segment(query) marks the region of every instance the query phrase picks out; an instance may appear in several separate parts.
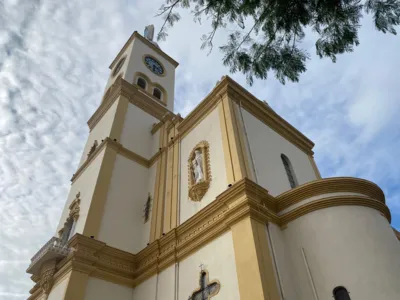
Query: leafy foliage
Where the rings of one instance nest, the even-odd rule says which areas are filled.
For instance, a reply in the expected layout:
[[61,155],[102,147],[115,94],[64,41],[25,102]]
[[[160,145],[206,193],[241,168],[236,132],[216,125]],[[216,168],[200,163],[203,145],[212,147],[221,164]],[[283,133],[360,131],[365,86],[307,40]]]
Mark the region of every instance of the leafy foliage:
[[[158,16],[164,16],[164,23],[157,36],[157,40],[164,40],[167,36],[167,30],[180,20],[180,15],[176,12],[177,8],[189,9],[193,7],[192,12],[195,21],[200,22],[204,16],[211,20],[211,31],[202,37],[202,48],[209,48],[210,52],[213,47],[213,41],[216,31],[229,25],[233,25],[237,27],[228,37],[227,43],[219,48],[224,54],[223,63],[230,68],[231,72],[241,72],[245,74],[249,84],[253,84],[253,78],[266,79],[269,71],[274,71],[276,78],[283,84],[288,80],[298,82],[300,74],[306,71],[306,60],[310,58],[308,53],[299,47],[305,36],[304,29],[310,28],[319,35],[315,45],[319,57],[329,57],[334,63],[338,54],[352,52],[359,43],[358,34],[362,12],[372,14],[376,29],[382,32],[396,34],[395,26],[400,24],[400,0],[367,0],[363,2],[359,0],[166,0],[165,4],[161,7]],[[251,20],[251,28],[246,30],[246,26]]]

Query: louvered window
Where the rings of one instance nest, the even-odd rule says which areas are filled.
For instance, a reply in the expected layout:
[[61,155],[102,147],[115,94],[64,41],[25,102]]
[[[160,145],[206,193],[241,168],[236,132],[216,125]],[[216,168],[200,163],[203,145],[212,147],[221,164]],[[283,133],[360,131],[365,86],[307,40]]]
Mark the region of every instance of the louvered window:
[[143,89],[147,89],[146,88],[147,83],[146,82],[143,78],[139,77],[138,77],[137,81],[137,85]]
[[156,88],[154,88],[153,92],[153,96],[156,97],[156,98],[161,100],[162,98],[162,93],[160,89]]

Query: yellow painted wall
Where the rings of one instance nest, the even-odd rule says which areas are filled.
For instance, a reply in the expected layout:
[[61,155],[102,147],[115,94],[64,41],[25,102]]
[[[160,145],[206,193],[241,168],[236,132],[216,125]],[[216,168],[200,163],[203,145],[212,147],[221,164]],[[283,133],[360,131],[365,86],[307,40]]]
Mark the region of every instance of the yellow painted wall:
[[152,135],[151,133],[152,125],[159,122],[156,118],[150,115],[139,108],[132,104],[128,104],[128,110],[126,115],[120,143],[126,148],[143,157],[149,160],[158,150],[158,144],[159,142],[158,135]]
[[[218,109],[215,109],[205,118],[187,135],[183,139],[181,143],[181,166],[180,170],[181,174],[180,183],[181,194],[180,215],[180,222],[182,223],[214,200],[217,195],[218,195],[226,189],[228,184],[227,180],[222,142],[222,137],[219,118]],[[188,160],[190,153],[197,144],[202,140],[206,140],[209,144],[210,159],[212,180],[209,189],[200,202],[194,202],[188,198]]]
[[143,282],[138,286],[135,287],[133,293],[133,298],[134,300],[138,299],[153,299],[157,300],[156,297],[156,292],[157,276],[152,276],[152,277]]
[[[129,59],[129,55],[132,51],[132,47],[133,45],[131,42],[130,44],[126,49],[121,57],[121,58],[125,56],[126,58],[124,63],[119,72],[114,76],[112,75],[114,70],[110,70],[110,75],[108,81],[106,85],[105,92],[106,92],[109,87],[115,82],[115,79],[120,75],[118,74],[123,74],[123,78],[128,81],[126,77],[127,70]],[[118,60],[114,67],[118,64],[119,61]]]
[[68,282],[68,276],[62,279],[62,280],[52,287],[52,289],[47,300],[58,300],[63,299],[66,289]]
[[78,177],[72,185],[65,205],[55,234],[57,236],[57,232],[63,227],[69,213],[69,206],[76,197],[76,193],[80,192],[80,200],[81,198],[80,207],[79,218],[76,225],[74,233],[82,233],[90,205],[100,168],[104,155],[104,148],[89,165],[85,171]]
[[116,284],[106,281],[91,277],[90,277],[86,288],[84,300],[133,300],[133,289],[129,287]]
[[172,265],[157,275],[151,277],[137,286],[135,288],[133,292],[133,300],[143,299],[166,300],[175,300],[175,265]]
[[199,283],[200,265],[203,264],[209,273],[209,277],[210,281],[217,279],[220,281],[221,287],[219,293],[211,299],[214,300],[238,300],[240,299],[236,269],[234,251],[232,237],[232,233],[229,231],[211,242],[179,263],[179,299],[188,299],[192,292],[199,287]]
[[175,265],[171,265],[171,266],[164,270],[159,274],[157,290],[157,299],[161,300],[175,300]]
[[305,153],[252,115],[244,109],[241,109],[252,155],[257,175],[258,183],[269,191],[274,196],[291,189],[281,158],[282,153],[286,155],[290,160],[292,165],[299,185],[313,180],[317,179],[314,170],[308,157]]
[[[87,156],[90,150],[93,145],[96,139],[99,145],[103,139],[110,136],[111,128],[112,124],[114,120],[117,107],[119,100],[116,100],[113,104],[99,121],[93,129],[89,134],[88,138],[83,151],[79,165],[80,166],[87,160]],[[113,138],[115,137],[110,137]]]
[[323,299],[330,299],[334,288],[341,285],[347,288],[350,293],[352,299],[382,299],[393,300],[398,299],[400,292],[398,281],[400,274],[400,261],[398,257],[400,250],[400,244],[396,238],[386,218],[377,211],[371,208],[354,206],[338,206],[319,210],[303,216],[289,223],[287,228],[283,232],[287,255],[285,259],[291,261],[292,265],[291,271],[296,290],[296,297],[290,299],[303,300],[315,299],[310,278],[307,272],[307,266],[301,250],[303,247],[318,298]]
[[143,213],[144,207],[147,200],[148,192],[147,188],[148,184],[148,168],[141,165],[121,155],[117,155],[113,170],[112,177],[102,218],[100,228],[98,239],[106,243],[110,246],[133,253],[136,253],[145,247],[148,242],[148,234],[146,235]]

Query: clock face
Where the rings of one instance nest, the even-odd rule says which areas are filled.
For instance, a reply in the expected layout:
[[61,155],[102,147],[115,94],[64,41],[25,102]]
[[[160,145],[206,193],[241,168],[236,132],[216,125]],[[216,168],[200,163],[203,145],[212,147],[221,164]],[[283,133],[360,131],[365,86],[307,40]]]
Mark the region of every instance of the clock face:
[[148,56],[147,55],[144,59],[145,65],[154,73],[158,75],[163,75],[164,73],[164,69],[162,65],[157,60],[152,57]]

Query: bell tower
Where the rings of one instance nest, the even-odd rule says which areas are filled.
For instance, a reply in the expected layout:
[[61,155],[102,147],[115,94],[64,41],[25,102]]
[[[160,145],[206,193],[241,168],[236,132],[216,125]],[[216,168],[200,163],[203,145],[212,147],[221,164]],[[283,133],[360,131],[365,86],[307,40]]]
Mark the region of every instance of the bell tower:
[[268,105],[255,97],[228,76],[224,76],[207,96],[184,119],[173,113],[174,81],[176,62],[161,50],[153,40],[154,26],[147,26],[144,36],[134,32],[110,66],[111,72],[101,103],[88,122],[90,132],[78,167],[72,177],[70,191],[55,235],[33,256],[27,271],[35,283],[28,300],[183,300],[267,300],[351,299],[398,299],[400,270],[398,256],[400,245],[390,225],[391,216],[381,189],[373,183],[363,179],[347,177],[322,178],[313,159],[313,142],[282,118]]
[[151,25],[146,27],[144,37],[135,31],[128,40],[110,65],[110,73],[101,103],[88,122],[90,132],[78,167],[71,179],[71,188],[55,234],[39,251],[32,259],[28,270],[36,284],[31,291],[32,295],[30,299],[82,299],[88,276],[73,268],[68,274],[68,281],[56,277],[57,265],[70,255],[75,239],[83,236],[93,241],[94,245],[100,246],[104,243],[125,253],[135,254],[147,247],[149,243],[163,233],[156,229],[155,218],[162,212],[163,207],[154,207],[154,198],[160,198],[164,190],[159,190],[158,186],[164,186],[159,179],[165,180],[166,158],[167,135],[165,134],[166,128],[181,118],[173,114],[175,69],[179,64],[160,49],[153,39],[155,28]]
[[145,32],[143,37],[135,31],[110,65],[111,70],[106,87],[105,94],[115,81],[119,77],[132,84],[138,85],[141,89],[140,91],[147,94],[154,100],[167,108],[169,110],[173,112],[174,104],[175,69],[179,64],[159,48],[157,43],[153,41],[154,33],[154,26],[150,25],[145,28]]

